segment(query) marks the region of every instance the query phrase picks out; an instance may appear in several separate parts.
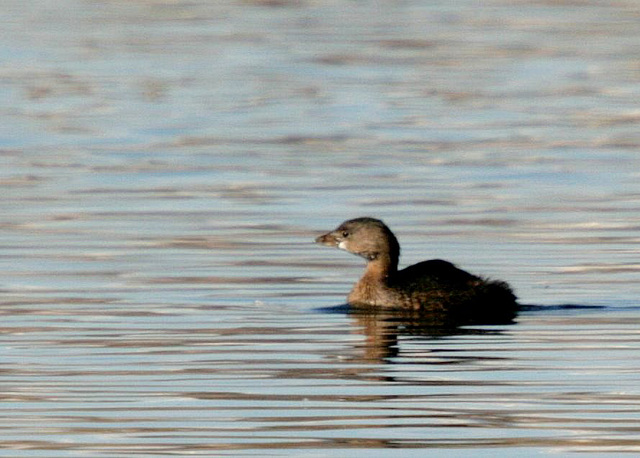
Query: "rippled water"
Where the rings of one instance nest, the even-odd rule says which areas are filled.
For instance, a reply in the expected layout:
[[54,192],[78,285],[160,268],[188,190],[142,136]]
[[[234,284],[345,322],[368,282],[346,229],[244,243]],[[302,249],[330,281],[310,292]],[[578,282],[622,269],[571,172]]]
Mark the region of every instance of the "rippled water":
[[[0,450],[22,456],[152,456],[156,455],[341,456],[364,450],[368,456],[423,456],[429,452],[471,456],[583,452],[640,452],[640,263],[638,257],[640,238],[640,4],[632,1],[609,2],[463,1],[336,2],[327,0],[31,2],[3,1],[0,77],[0,193]],[[382,217],[396,232],[403,246],[402,265],[434,257],[446,258],[467,269],[511,282],[523,303],[533,305],[509,325],[444,328],[415,317],[357,314],[330,307],[341,304],[363,267],[359,258],[310,244],[314,237],[345,219],[364,215]]]

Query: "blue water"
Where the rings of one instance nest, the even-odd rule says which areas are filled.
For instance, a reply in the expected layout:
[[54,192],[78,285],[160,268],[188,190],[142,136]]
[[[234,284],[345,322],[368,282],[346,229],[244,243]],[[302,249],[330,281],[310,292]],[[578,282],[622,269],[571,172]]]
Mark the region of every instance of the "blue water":
[[[19,456],[341,456],[361,452],[371,456],[547,454],[640,452],[639,332],[640,112],[637,62],[640,39],[640,6],[632,2],[432,2],[241,1],[9,2],[3,4],[0,77],[0,309],[0,450]],[[513,324],[446,329],[416,320],[326,310],[341,304],[363,268],[360,258],[312,244],[313,238],[348,218],[366,215],[384,218],[401,240],[403,266],[429,258],[445,258],[472,272],[509,281],[524,304],[537,306],[521,313]]]

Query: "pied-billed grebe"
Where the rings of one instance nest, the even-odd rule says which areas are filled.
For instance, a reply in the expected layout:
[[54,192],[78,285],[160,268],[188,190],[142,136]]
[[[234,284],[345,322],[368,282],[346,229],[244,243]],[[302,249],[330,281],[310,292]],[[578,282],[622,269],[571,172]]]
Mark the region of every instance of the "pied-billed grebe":
[[487,318],[513,316],[517,307],[516,298],[507,284],[503,282],[484,279],[459,269],[449,262],[437,259],[421,262],[401,270],[397,270],[400,251],[399,243],[389,228],[380,220],[368,217],[362,217],[346,221],[333,231],[318,237],[316,243],[345,250],[367,259],[367,265],[363,276],[354,286],[348,297],[349,304],[358,307],[413,310],[420,310],[426,313],[447,313],[469,318]]

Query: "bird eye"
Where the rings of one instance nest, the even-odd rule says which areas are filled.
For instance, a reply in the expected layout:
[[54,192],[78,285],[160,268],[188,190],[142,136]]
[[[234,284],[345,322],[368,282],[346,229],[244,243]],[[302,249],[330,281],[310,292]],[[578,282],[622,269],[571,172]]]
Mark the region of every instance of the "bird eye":
[[342,234],[343,237],[346,238],[349,236],[349,232],[347,231],[343,231]]

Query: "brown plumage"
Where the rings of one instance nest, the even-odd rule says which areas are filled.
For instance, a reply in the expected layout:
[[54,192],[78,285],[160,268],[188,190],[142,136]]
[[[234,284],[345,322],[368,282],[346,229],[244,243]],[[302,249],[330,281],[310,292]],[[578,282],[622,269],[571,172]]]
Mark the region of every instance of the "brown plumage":
[[513,318],[517,309],[516,297],[505,282],[488,280],[471,274],[458,268],[449,262],[441,260],[424,261],[401,270],[397,270],[400,251],[400,246],[395,236],[383,222],[375,218],[363,217],[345,221],[335,230],[316,238],[316,243],[339,248],[367,259],[366,271],[354,287],[347,298],[350,305],[357,307],[408,310],[419,310],[423,313],[447,314],[460,319],[478,321]]

